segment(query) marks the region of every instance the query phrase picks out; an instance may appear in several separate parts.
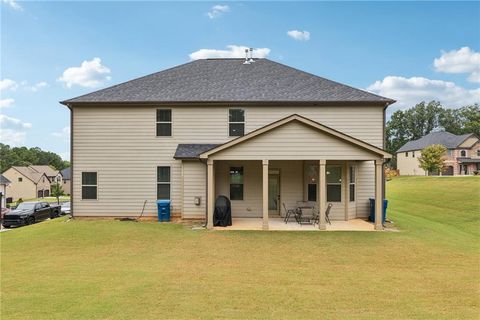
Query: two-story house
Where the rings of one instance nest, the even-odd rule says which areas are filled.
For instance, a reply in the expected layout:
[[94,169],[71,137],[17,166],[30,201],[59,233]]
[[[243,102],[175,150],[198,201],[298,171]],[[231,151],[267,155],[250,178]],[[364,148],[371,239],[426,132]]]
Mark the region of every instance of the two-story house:
[[430,172],[429,175],[470,175],[476,172],[480,171],[480,139],[473,134],[455,135],[451,133],[443,131],[438,132],[432,132],[419,139],[410,141],[405,144],[396,152],[397,160],[397,167],[401,175],[427,175],[426,171],[420,168],[418,159],[421,155],[422,149],[430,145],[439,144],[447,147],[447,153],[444,158],[445,171],[441,172]]
[[[369,198],[382,199],[384,193],[383,164],[391,155],[384,151],[385,110],[394,101],[286,66],[267,59],[257,59],[250,63],[242,59],[204,59],[198,60],[62,102],[71,110],[72,210],[76,216],[101,217],[137,216],[141,212],[144,201],[148,200],[145,215],[156,215],[156,199],[171,199],[171,210],[185,219],[207,219],[207,226],[211,229],[215,198],[223,194],[231,200],[233,217],[248,217],[263,218],[263,228],[268,229],[269,216],[283,214],[283,203],[290,208],[298,201],[315,201],[321,214],[319,228],[325,229],[324,214],[327,203],[333,203],[330,219],[343,220],[369,216]],[[381,229],[381,201],[376,201],[376,229]]]

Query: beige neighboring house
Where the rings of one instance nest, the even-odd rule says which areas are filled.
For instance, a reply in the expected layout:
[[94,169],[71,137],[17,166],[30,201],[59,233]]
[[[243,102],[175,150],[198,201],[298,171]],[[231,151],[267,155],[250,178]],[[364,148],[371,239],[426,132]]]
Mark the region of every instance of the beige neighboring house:
[[447,153],[445,156],[445,170],[440,173],[427,173],[430,175],[471,175],[476,172],[480,172],[480,139],[473,134],[457,135],[443,131],[439,132],[432,132],[419,139],[408,142],[397,151],[397,165],[400,175],[428,175],[419,165],[418,159],[421,155],[421,150],[426,147],[435,144],[444,145],[447,149]]
[[382,229],[381,209],[385,186],[383,176],[384,161],[392,156],[384,150],[385,109],[395,101],[369,93],[266,59],[254,59],[253,63],[241,59],[201,59],[111,87],[62,102],[71,110],[72,210],[76,216],[91,217],[138,216],[146,199],[145,216],[156,216],[156,199],[170,199],[173,213],[185,219],[207,219],[207,227],[212,228],[215,198],[225,194],[231,201],[233,218],[260,218],[264,229],[269,229],[269,218],[284,216],[283,203],[288,208],[294,208],[299,201],[313,203],[320,211],[320,229],[326,229],[324,216],[327,203],[333,203],[330,219],[342,221],[367,217],[369,213],[369,198],[376,198],[376,229]]
[[62,188],[64,192],[66,195],[70,195],[71,193],[71,168],[66,168],[60,171],[60,172],[62,179]]
[[45,197],[50,195],[50,181],[46,174],[38,171],[30,167],[20,166],[14,166],[4,172],[3,175],[12,182],[7,187],[7,191],[8,197],[15,201],[21,198],[24,200]]
[[48,177],[50,182],[53,183],[55,182],[62,183],[62,176],[59,171],[54,168],[54,167],[47,165],[31,165],[28,167],[38,172],[43,173]]

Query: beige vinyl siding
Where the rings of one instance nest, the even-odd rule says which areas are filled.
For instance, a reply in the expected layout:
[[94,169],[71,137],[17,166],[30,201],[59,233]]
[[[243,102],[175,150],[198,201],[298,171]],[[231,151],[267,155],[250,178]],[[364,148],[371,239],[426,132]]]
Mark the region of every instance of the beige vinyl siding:
[[262,165],[261,161],[219,161],[215,163],[215,185],[216,197],[223,195],[230,198],[230,177],[229,173],[230,167],[243,167],[244,177],[244,185],[243,189],[244,195],[244,200],[231,200],[232,216],[235,217],[262,217]]
[[369,198],[374,198],[375,192],[375,165],[373,161],[358,161],[357,164],[357,180],[356,189],[357,189],[356,196],[356,213],[357,217],[369,217]]
[[353,160],[358,159],[373,159],[376,157],[372,153],[346,142],[341,141],[337,138],[329,135],[307,126],[299,122],[294,121],[286,124],[227,149],[221,151],[210,156],[213,159],[226,159],[230,160],[239,159],[248,159],[289,160],[300,160],[331,159],[340,160],[349,159]]
[[[141,211],[144,200],[148,200],[144,215],[156,215],[156,166],[171,166],[171,189],[172,209],[173,213],[180,213],[186,201],[182,195],[181,161],[172,159],[178,143],[222,143],[232,139],[228,134],[228,110],[236,105],[183,107],[174,105],[160,108],[172,108],[172,137],[155,137],[156,106],[111,106],[73,107],[73,114],[73,179],[74,183],[72,187],[75,214],[81,216],[137,216]],[[381,147],[382,137],[383,108],[358,106],[346,107],[321,106],[315,107],[283,107],[245,106],[246,133],[292,114],[296,113],[373,144]],[[98,200],[81,200],[81,175],[82,171],[98,171]]]
[[399,171],[400,175],[406,176],[407,175],[419,175],[421,176],[426,175],[426,172],[422,169],[419,166],[418,158],[421,156],[421,150],[417,150],[413,151],[408,151],[408,157],[405,152],[397,153],[397,168]]
[[[200,218],[205,217],[206,207],[206,165],[198,161],[183,161],[183,195],[182,218]],[[195,197],[201,197],[200,205],[195,205],[194,201]]]

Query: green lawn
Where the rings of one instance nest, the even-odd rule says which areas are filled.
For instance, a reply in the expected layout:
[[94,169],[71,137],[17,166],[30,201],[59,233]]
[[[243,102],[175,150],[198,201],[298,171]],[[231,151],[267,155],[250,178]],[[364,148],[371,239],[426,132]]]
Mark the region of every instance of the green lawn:
[[1,310],[3,319],[211,319],[215,318],[336,319],[479,319],[480,288],[479,202],[480,178],[449,178],[420,177],[416,178],[396,178],[388,183],[389,217],[402,232],[231,232],[195,230],[179,225],[109,221],[68,221],[63,218],[1,233]]

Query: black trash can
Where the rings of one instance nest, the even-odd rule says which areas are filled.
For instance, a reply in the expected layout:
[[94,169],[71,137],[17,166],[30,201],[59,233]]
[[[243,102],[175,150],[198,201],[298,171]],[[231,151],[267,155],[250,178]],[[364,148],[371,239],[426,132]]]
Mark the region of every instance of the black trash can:
[[231,203],[229,199],[225,196],[218,196],[215,202],[215,207],[213,221],[213,225],[215,226],[219,226],[224,227],[233,225],[232,224],[231,207]]
[[[369,217],[369,221],[375,222],[375,199],[371,198],[369,198],[370,208]],[[384,199],[383,202],[382,219],[382,223],[385,223],[386,219],[386,212],[388,204],[388,200]]]

